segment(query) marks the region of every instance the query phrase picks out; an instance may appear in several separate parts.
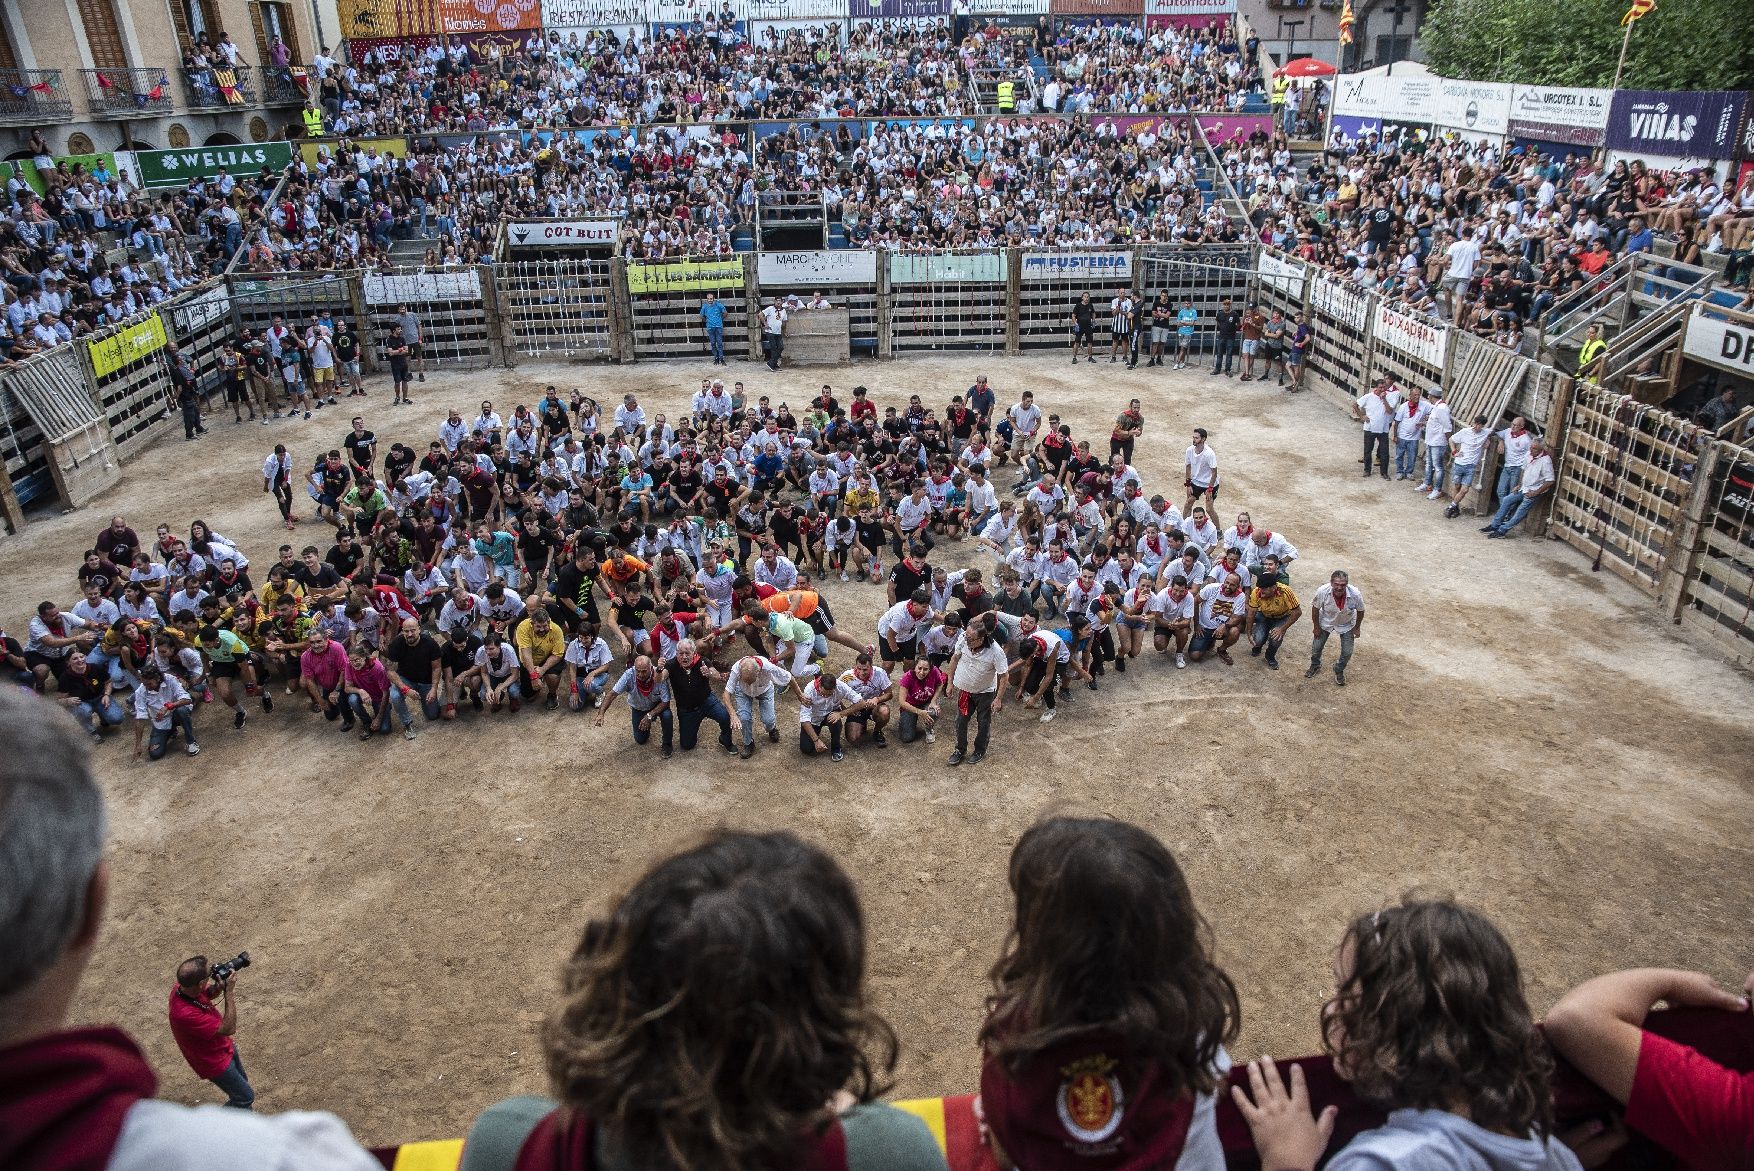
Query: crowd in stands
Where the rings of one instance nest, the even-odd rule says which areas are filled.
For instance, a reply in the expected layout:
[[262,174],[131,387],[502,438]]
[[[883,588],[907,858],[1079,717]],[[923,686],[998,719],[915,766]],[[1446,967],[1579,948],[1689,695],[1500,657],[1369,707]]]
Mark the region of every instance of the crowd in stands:
[[[1266,1055],[1231,1069],[1244,1004],[1177,858],[1150,832],[1122,821],[1057,816],[1039,821],[1020,836],[1008,860],[1008,932],[990,967],[976,1101],[982,1164],[1033,1171],[1096,1167],[1220,1170],[1228,1164],[1220,1114],[1240,1116],[1263,1168],[1473,1168],[1492,1171],[1679,1164],[1710,1171],[1748,1167],[1754,1077],[1705,1053],[1747,1038],[1754,976],[1739,995],[1698,972],[1646,968],[1605,975],[1574,988],[1537,1024],[1513,945],[1484,912],[1443,898],[1408,896],[1326,929],[1336,941],[1332,992],[1307,1014],[1327,1056],[1277,1062]],[[517,1097],[488,1106],[472,1124],[459,1160],[462,1171],[581,1171],[598,1166],[758,1169],[780,1167],[947,1171],[946,1153],[921,1117],[885,1103],[902,1041],[870,1002],[865,922],[857,888],[833,855],[791,833],[720,830],[659,860],[585,925],[539,1036],[550,1096]],[[10,945],[0,969],[0,1162],[37,1171],[205,1165],[368,1171],[380,1165],[332,1114],[182,1106],[155,1098],[159,1079],[131,1037],[115,1027],[71,1027],[71,1004],[100,935],[109,897],[104,800],[74,723],[25,692],[0,693],[0,732],[13,749],[0,764],[0,849],[10,881],[0,886],[0,924]],[[207,980],[204,961],[181,964],[177,991],[205,1023],[194,1036],[236,1065],[234,974]],[[1699,1020],[1697,1048],[1666,1036],[1686,1017]]]
[[222,271],[232,251],[239,246],[248,209],[279,182],[275,175],[217,175],[162,194],[142,191],[101,162],[55,161],[40,134],[32,133],[36,185],[16,166],[6,181],[5,216],[0,218],[0,284],[0,361],[15,361],[134,317],[182,291],[195,288]]
[[[1673,262],[1698,267],[1705,251],[1745,254],[1754,226],[1754,177],[1738,188],[1721,187],[1704,169],[1660,173],[1637,161],[1603,166],[1584,148],[1561,156],[1531,148],[1506,149],[1457,133],[1428,138],[1424,132],[1401,131],[1349,141],[1337,136],[1320,159],[1298,168],[1284,140],[1230,146],[1221,163],[1245,201],[1259,240],[1312,263],[1362,290],[1373,292],[1513,349],[1522,348],[1525,330],[1578,306],[1598,287],[1602,271],[1629,254],[1652,253],[1659,235],[1669,237]],[[1730,276],[1747,288],[1747,268]]]

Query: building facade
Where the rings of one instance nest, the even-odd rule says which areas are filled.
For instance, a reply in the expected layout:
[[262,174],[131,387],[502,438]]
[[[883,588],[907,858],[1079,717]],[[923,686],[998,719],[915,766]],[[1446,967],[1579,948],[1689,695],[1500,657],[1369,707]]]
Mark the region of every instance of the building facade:
[[1405,60],[1422,60],[1417,31],[1428,9],[1429,0],[1354,0],[1354,43],[1346,47],[1344,61],[1338,39],[1343,0],[1239,0],[1239,10],[1278,62],[1308,55],[1332,63],[1348,73]]
[[327,27],[312,0],[5,0],[0,12],[0,158],[29,158],[32,135],[40,135],[53,155],[83,155],[116,151],[232,145],[285,137],[286,127],[299,123],[311,58],[337,41],[330,3]]

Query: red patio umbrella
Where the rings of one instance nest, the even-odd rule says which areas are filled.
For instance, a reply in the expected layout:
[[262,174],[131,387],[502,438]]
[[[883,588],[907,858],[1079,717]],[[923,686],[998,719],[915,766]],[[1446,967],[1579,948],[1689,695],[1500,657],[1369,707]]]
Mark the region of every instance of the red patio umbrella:
[[1279,75],[1294,78],[1307,78],[1333,75],[1337,72],[1334,65],[1311,57],[1304,57],[1289,62],[1275,71]]

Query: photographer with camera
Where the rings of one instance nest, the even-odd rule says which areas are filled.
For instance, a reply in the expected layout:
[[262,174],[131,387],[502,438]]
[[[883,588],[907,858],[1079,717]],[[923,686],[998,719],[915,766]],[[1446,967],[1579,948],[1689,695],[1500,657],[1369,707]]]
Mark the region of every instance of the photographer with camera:
[[[169,1026],[183,1056],[198,1077],[211,1082],[227,1096],[226,1106],[250,1111],[255,1097],[233,1040],[237,1024],[233,987],[237,971],[250,963],[247,951],[233,960],[211,966],[204,955],[184,960],[178,967],[169,1005]],[[221,1005],[213,1004],[217,994]]]
[[88,735],[63,709],[21,688],[0,688],[0,815],[0,990],[0,1167],[50,1171],[127,1168],[131,1171],[175,1171],[212,1166],[235,1171],[382,1171],[333,1114],[300,1111],[266,1116],[209,1105],[193,1108],[155,1098],[157,1077],[135,1042],[116,1027],[69,1025],[70,1009],[99,936],[109,890],[103,797],[87,765]]

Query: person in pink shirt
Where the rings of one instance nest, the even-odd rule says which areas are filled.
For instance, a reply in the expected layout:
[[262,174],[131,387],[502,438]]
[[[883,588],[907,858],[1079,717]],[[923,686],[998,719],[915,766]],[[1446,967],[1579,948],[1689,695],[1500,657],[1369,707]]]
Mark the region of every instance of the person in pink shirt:
[[359,645],[348,654],[344,674],[344,685],[350,713],[345,727],[351,727],[355,715],[361,723],[360,740],[369,740],[375,731],[387,734],[391,727],[390,720],[392,708],[403,729],[403,738],[410,741],[416,738],[412,714],[406,699],[413,689],[393,684],[385,667],[374,651]]
[[946,679],[942,671],[922,655],[897,679],[901,696],[901,712],[899,720],[899,736],[904,744],[923,736],[928,743],[935,742],[935,727],[939,714],[939,702]]
[[331,639],[323,627],[312,627],[308,647],[301,653],[299,662],[300,686],[309,697],[313,711],[322,710],[330,721],[346,716],[342,730],[352,729],[352,716],[346,710],[342,685],[347,659],[346,653],[339,643]]

